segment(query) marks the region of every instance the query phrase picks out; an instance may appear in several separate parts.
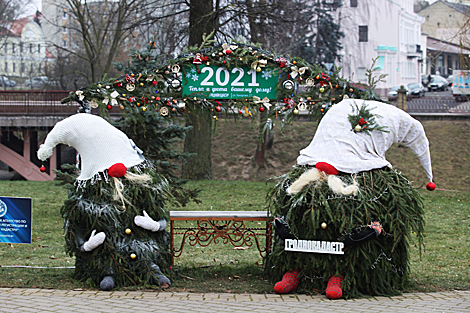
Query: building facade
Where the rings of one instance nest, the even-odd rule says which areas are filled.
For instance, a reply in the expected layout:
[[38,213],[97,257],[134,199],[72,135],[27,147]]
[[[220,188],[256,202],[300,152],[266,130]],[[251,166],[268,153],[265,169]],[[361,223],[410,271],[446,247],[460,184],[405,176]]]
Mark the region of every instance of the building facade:
[[413,12],[413,0],[392,1],[388,0],[344,0],[343,5],[338,11],[338,21],[345,36],[342,41],[343,49],[340,53],[342,59],[335,64],[342,67],[343,76],[360,83],[368,83],[367,70],[372,68],[375,59],[375,76],[386,74],[386,81],[378,83],[376,92],[384,97],[391,86],[402,85],[421,81],[421,64],[422,60],[421,39],[421,25],[424,21],[424,18]]
[[445,77],[452,74],[452,69],[457,69],[468,68],[468,59],[470,43],[470,36],[468,33],[470,29],[468,22],[470,19],[470,3],[456,3],[439,0],[417,13],[424,17],[425,21],[422,25],[422,32],[427,35],[426,66],[426,74],[439,74]]
[[0,75],[4,75],[8,77],[21,78],[27,78],[35,76],[40,76],[44,75],[46,71],[47,63],[53,57],[47,52],[45,39],[40,25],[35,21],[33,17],[26,17],[17,20],[11,23],[5,23],[0,31]]

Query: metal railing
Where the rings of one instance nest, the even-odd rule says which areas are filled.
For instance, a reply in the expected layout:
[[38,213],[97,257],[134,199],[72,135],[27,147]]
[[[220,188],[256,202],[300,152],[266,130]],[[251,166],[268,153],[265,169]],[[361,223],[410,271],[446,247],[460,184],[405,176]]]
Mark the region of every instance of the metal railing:
[[79,106],[77,102],[61,104],[61,100],[69,95],[69,91],[39,90],[0,90],[0,115],[70,115],[76,113]]

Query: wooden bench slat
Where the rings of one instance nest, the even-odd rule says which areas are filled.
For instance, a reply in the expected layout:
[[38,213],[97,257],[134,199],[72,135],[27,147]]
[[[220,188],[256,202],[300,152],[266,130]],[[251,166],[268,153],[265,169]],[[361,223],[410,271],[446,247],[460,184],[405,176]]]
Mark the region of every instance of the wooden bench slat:
[[169,211],[170,218],[268,218],[268,212],[266,211]]

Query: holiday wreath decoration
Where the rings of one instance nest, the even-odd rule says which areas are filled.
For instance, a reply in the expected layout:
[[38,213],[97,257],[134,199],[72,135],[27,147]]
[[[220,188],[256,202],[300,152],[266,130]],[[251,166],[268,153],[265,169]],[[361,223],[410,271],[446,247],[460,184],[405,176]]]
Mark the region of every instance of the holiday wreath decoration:
[[87,110],[98,109],[101,116],[109,111],[120,112],[125,115],[141,112],[158,112],[167,119],[192,113],[187,108],[194,105],[212,111],[215,121],[222,114],[238,115],[247,118],[255,117],[260,111],[269,110],[268,117],[273,118],[283,115],[283,122],[288,123],[302,111],[314,116],[317,121],[335,104],[346,98],[372,99],[381,100],[372,90],[372,86],[356,85],[340,76],[338,67],[329,73],[320,65],[313,65],[298,57],[289,58],[264,50],[257,46],[240,43],[225,44],[202,48],[193,47],[173,59],[160,61],[151,51],[156,47],[151,41],[143,52],[134,51],[133,62],[148,64],[143,71],[136,73],[127,73],[122,77],[102,80],[72,93],[61,102],[79,101]]

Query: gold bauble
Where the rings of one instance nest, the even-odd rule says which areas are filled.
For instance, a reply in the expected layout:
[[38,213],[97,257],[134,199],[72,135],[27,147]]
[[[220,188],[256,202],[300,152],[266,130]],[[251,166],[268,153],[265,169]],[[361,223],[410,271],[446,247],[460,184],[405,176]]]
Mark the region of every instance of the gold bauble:
[[248,118],[249,117],[249,113],[243,113],[243,117]]
[[137,257],[136,254],[133,253],[130,255],[131,259],[135,259]]
[[327,225],[324,221],[322,224],[321,222],[321,227],[322,229],[326,229],[327,227]]
[[318,90],[322,93],[326,90],[324,89],[326,88],[322,87]]
[[360,125],[356,125],[355,127],[355,131],[358,132],[359,132],[363,129],[362,128]]
[[299,114],[299,110],[298,109],[294,109],[293,112],[296,116],[297,115]]
[[145,105],[143,108],[142,106],[142,111],[145,112],[147,111],[147,107]]
[[131,234],[131,229],[127,228],[125,231],[125,232],[127,235]]
[[261,67],[257,67],[256,70],[257,72],[261,72],[262,68],[261,70]]

